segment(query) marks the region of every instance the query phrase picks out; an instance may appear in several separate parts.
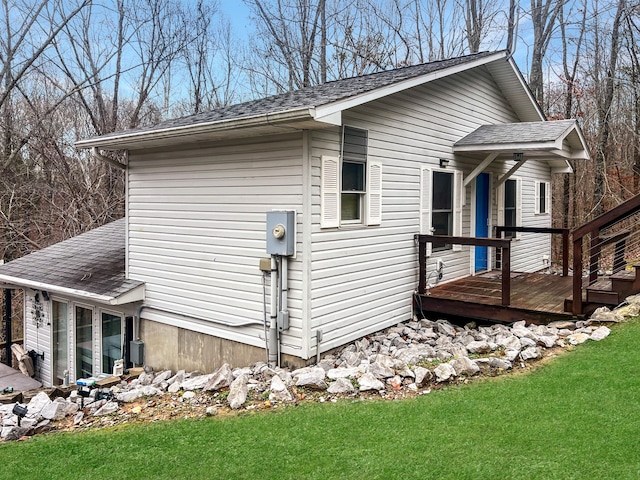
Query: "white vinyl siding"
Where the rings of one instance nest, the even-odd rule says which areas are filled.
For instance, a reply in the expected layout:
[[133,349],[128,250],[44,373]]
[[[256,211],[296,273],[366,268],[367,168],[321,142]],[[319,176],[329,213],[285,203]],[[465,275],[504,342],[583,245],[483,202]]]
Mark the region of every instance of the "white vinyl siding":
[[[23,344],[26,351],[33,350],[39,354],[44,354],[44,359],[38,356],[35,367],[35,378],[45,385],[51,385],[53,380],[52,375],[52,367],[51,363],[52,355],[52,335],[49,302],[44,301],[41,292],[35,292],[25,288],[24,303],[24,313],[25,317],[24,340]],[[36,294],[39,298],[36,302]]]
[[[417,282],[417,247],[412,237],[417,233],[430,233],[431,176],[433,169],[439,168],[438,158],[450,158],[453,143],[483,124],[513,122],[518,120],[486,70],[480,69],[440,80],[343,112],[343,123],[368,130],[368,161],[382,161],[384,221],[377,228],[323,229],[321,223],[321,160],[323,156],[338,156],[340,151],[340,127],[312,131],[312,249],[310,343],[309,356],[316,353],[315,331],[323,331],[322,352],[412,317],[411,301]],[[470,235],[470,189],[462,188],[463,175],[469,173],[478,162],[454,157],[445,172],[460,172],[453,181],[456,185],[454,235]],[[446,265],[443,282],[469,274],[470,251],[468,245],[454,248],[432,254],[428,261],[427,270],[433,269],[436,259],[442,259]]]
[[[142,154],[130,153],[128,190],[129,206],[129,276],[145,282],[145,318],[263,348],[263,296],[262,273],[258,268],[260,259],[266,256],[266,212],[270,210],[302,210],[303,187],[302,170],[302,133],[244,141],[242,145],[199,146],[188,150],[148,152]],[[291,328],[283,334],[283,352],[299,355],[302,321],[302,274],[300,257],[307,253],[302,248],[303,223],[297,221],[297,258],[290,259],[288,301]]]

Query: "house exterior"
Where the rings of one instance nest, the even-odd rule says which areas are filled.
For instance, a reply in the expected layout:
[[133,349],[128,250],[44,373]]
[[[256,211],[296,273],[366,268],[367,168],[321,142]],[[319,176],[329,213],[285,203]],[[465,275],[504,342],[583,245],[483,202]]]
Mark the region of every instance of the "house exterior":
[[[44,383],[57,383],[60,371],[68,368],[71,379],[108,370],[129,339],[144,342],[144,363],[159,368],[212,370],[224,362],[241,366],[269,358],[297,365],[364,335],[410,319],[417,278],[416,232],[461,236],[490,236],[495,225],[551,226],[551,173],[571,172],[566,159],[587,158],[585,142],[575,121],[546,122],[510,55],[505,51],[477,54],[343,80],[141,128],[80,141],[78,148],[91,148],[99,159],[106,150],[126,150],[127,199],[126,218],[96,230],[96,237],[107,238],[106,229],[121,229],[122,267],[117,280],[120,290],[87,295],[82,284],[60,289],[55,277],[28,280],[11,266],[21,261],[27,266],[41,251],[0,267],[0,286],[26,289],[25,325],[27,347],[45,351],[40,375]],[[444,282],[493,268],[493,253],[477,247],[453,245],[428,251],[428,266]],[[548,266],[552,246],[547,235],[523,234],[513,241],[512,269],[534,272]],[[121,349],[106,353],[108,336]],[[67,351],[52,358],[44,347]],[[69,258],[63,257],[51,264],[61,268]],[[59,326],[65,317],[66,337]],[[64,335],[67,344],[55,343]]]

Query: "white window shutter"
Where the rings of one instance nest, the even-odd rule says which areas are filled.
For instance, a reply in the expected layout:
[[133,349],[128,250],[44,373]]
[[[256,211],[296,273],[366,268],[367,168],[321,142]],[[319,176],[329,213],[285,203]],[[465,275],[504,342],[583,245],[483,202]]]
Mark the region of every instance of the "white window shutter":
[[[430,167],[426,166],[421,166],[420,171],[420,194],[419,217],[420,224],[419,227],[420,234],[427,235],[432,234],[431,225],[431,208],[432,172]],[[427,243],[427,257],[431,256],[432,245],[431,243]]]
[[368,161],[367,187],[366,191],[367,203],[366,202],[367,208],[366,215],[367,225],[380,225],[382,218],[382,162],[378,161]]
[[[453,195],[454,193],[453,218],[453,236],[462,236],[462,207],[464,204],[463,171],[455,171],[454,176]],[[451,246],[453,251],[461,251],[463,246],[459,244]]]
[[540,194],[541,184],[544,182],[536,181],[534,183],[535,197],[535,199],[534,206],[535,204],[534,213],[535,214],[545,213],[540,211]]
[[549,182],[545,182],[545,212],[543,213],[547,213],[550,214],[552,210],[551,197],[551,183]]
[[[522,202],[522,179],[516,179],[516,226],[521,227],[522,225],[522,211],[523,207]],[[520,238],[521,233],[516,231],[515,238]]]
[[322,155],[321,160],[321,228],[334,228],[339,227],[340,219],[340,200],[339,177],[339,158],[337,157]]

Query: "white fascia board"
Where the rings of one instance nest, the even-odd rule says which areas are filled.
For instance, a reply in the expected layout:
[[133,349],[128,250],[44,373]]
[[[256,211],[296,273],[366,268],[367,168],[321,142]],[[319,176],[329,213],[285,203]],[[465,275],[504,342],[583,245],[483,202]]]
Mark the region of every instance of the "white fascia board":
[[497,52],[499,53],[470,62],[429,73],[370,91],[329,104],[316,107],[316,119],[325,117],[381,98],[449,76],[458,73],[502,59],[507,57],[506,52]]
[[23,279],[0,274],[0,281],[10,284],[19,288],[27,287],[36,290],[46,291],[50,293],[56,293],[64,295],[77,297],[106,304],[119,305],[144,300],[144,285],[138,286],[118,297],[97,294],[85,291],[54,285],[36,281]]
[[453,148],[454,152],[506,152],[519,151],[523,152],[534,151],[550,151],[560,149],[562,149],[562,145],[558,146],[557,141],[552,141],[550,142],[522,143],[494,144],[468,145],[454,146]]
[[116,135],[99,137],[91,139],[81,140],[75,143],[76,148],[84,149],[103,146],[108,144],[111,148],[120,146],[124,149],[134,141],[151,141],[157,139],[177,138],[195,134],[202,134],[239,129],[272,124],[279,124],[304,120],[315,120],[316,114],[314,107],[304,107],[299,109],[270,113],[230,120],[220,120],[166,128],[132,132],[128,133],[126,131]]
[[526,94],[529,100],[534,107],[541,121],[546,121],[546,117],[540,106],[534,97],[532,92],[513,59],[512,55],[509,55],[507,60],[513,71],[515,76],[517,77],[521,85],[523,90]]
[[568,127],[564,133],[560,137],[560,141],[564,142],[565,140],[570,134],[575,133],[578,138],[580,144],[580,148],[575,150],[571,155],[565,158],[578,159],[583,159],[588,160],[590,157],[587,146],[586,141],[580,128],[578,126],[576,121],[574,124]]

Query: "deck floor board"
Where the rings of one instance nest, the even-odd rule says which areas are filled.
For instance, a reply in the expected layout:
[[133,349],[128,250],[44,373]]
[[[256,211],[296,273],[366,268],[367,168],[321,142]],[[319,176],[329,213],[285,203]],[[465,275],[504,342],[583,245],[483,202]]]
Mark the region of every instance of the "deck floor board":
[[499,316],[501,320],[506,321],[519,318],[521,316],[541,319],[548,315],[549,320],[573,317],[570,313],[564,311],[564,300],[572,296],[572,277],[537,273],[511,273],[511,292],[510,305],[506,307],[501,305],[501,272],[491,271],[438,285],[430,289],[427,295],[422,296],[422,308],[427,311],[464,316],[471,311],[470,316],[492,319],[490,315]]

